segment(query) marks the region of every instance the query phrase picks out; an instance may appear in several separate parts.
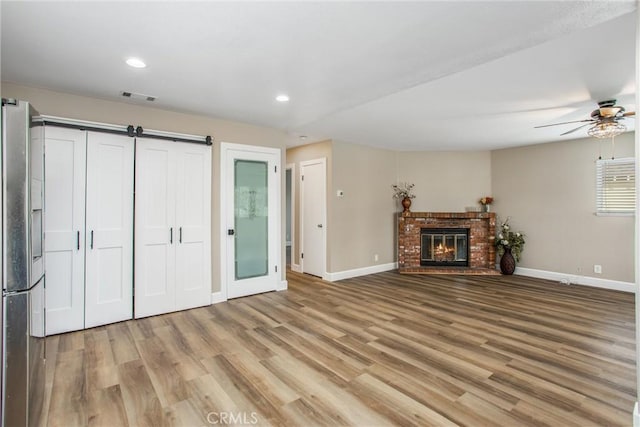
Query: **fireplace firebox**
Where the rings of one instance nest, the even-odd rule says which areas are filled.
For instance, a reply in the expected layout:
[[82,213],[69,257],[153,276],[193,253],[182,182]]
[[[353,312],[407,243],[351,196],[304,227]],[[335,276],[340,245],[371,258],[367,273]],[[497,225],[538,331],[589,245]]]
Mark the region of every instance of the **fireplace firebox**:
[[420,246],[421,250],[420,265],[425,266],[458,267],[469,267],[469,228],[421,228],[420,239]]

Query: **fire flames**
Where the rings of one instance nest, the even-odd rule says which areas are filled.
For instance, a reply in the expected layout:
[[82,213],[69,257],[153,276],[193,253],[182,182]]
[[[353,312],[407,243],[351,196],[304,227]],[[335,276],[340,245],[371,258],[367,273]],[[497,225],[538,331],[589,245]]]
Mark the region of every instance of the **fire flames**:
[[436,261],[451,261],[455,260],[455,256],[454,252],[455,248],[444,245],[441,243],[436,247],[434,249],[434,257]]

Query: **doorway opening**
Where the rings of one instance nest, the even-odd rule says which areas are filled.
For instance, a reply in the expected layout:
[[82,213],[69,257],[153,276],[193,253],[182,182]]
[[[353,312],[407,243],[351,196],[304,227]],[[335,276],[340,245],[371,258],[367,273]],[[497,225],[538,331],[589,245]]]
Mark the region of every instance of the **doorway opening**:
[[294,210],[295,206],[295,183],[294,179],[295,171],[295,164],[287,164],[285,174],[285,207],[286,223],[285,238],[286,242],[285,246],[286,260],[286,268],[290,269],[292,262],[292,254],[295,253],[295,240],[294,236],[295,224],[295,214]]

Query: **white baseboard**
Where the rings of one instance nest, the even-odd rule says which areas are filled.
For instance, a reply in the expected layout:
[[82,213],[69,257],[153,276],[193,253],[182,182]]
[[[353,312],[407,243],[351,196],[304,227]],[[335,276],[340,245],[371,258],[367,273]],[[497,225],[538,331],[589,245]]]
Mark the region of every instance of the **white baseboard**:
[[621,291],[635,293],[636,287],[635,283],[604,279],[587,276],[574,275],[534,269],[517,267],[514,274],[556,281],[562,284],[567,285],[574,284],[601,288]]
[[633,413],[633,427],[640,427],[640,415],[638,402],[636,402],[634,406]]
[[327,272],[323,278],[323,280],[329,281],[331,282],[356,277],[377,273],[388,271],[392,270],[397,269],[397,261],[392,263],[382,264],[365,267],[349,270],[332,273]]
[[221,291],[216,291],[218,292],[213,292],[211,295],[211,304],[216,304],[218,303],[227,301],[226,295]]
[[280,291],[287,290],[288,288],[288,281],[286,280],[281,280],[277,288],[276,287],[276,291]]
[[302,272],[299,264],[294,264],[292,263],[290,268],[291,268],[292,271],[300,273]]

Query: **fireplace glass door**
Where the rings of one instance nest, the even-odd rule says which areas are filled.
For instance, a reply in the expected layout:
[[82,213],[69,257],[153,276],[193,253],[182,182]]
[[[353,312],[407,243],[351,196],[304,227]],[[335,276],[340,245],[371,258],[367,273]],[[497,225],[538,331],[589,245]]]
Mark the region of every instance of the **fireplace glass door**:
[[468,262],[469,250],[468,243],[469,229],[463,228],[439,229],[433,229],[425,228],[421,230],[421,258],[420,262],[421,266],[465,267],[469,265]]

